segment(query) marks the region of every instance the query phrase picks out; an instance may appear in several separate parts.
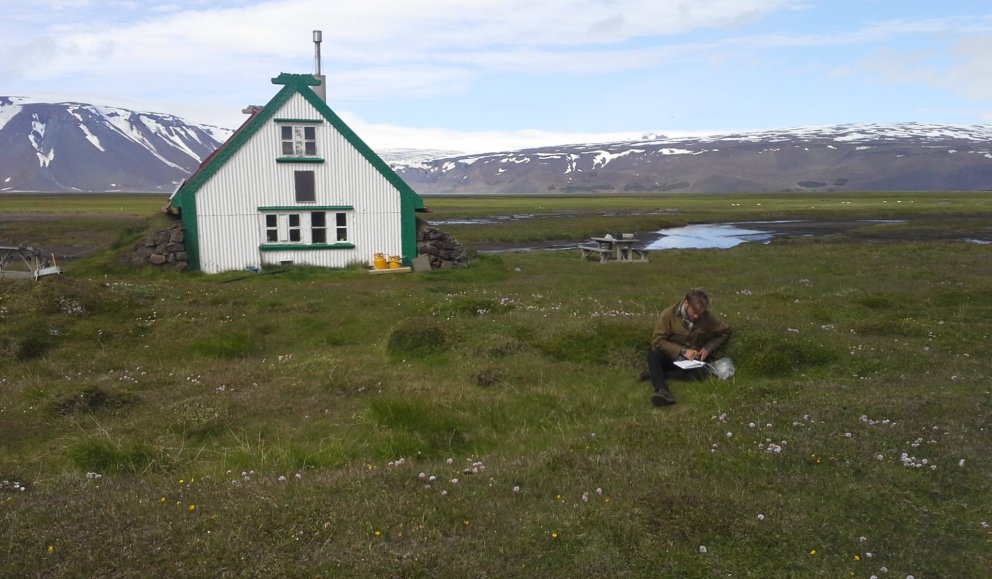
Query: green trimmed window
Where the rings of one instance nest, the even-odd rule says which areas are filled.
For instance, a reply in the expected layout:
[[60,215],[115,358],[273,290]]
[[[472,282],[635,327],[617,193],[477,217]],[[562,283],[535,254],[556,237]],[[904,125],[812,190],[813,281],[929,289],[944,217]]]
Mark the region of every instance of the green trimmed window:
[[336,240],[340,242],[344,241],[348,241],[347,214],[345,213],[336,213],[335,222],[336,220]]
[[298,243],[302,240],[301,231],[301,223],[300,214],[288,214],[288,237],[290,242]]
[[349,244],[348,214],[343,211],[311,211],[301,207],[298,211],[263,212],[264,237],[266,247],[284,244],[297,246],[302,245]]
[[281,125],[280,128],[282,154],[286,156],[303,157],[312,157],[317,155],[316,130],[316,126],[296,125]]
[[312,243],[327,243],[326,213],[322,212],[314,212],[310,214],[311,224],[311,239]]

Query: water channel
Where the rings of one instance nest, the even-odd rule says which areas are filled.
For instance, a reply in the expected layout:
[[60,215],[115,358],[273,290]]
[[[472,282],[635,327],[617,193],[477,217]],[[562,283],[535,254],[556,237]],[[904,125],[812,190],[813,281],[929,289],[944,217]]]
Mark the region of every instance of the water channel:
[[[633,232],[638,241],[634,248],[650,251],[677,249],[727,249],[746,243],[771,243],[776,237],[791,238],[824,236],[841,233],[849,233],[863,228],[867,230],[879,225],[902,224],[904,220],[867,219],[830,221],[786,220],[737,222],[697,224],[651,231]],[[495,253],[515,251],[550,250],[575,250],[582,242],[550,242],[534,244],[473,244],[480,253]],[[455,225],[490,224],[531,219],[540,219],[540,215],[526,214],[455,220],[440,220],[431,223],[442,228],[447,224]],[[970,237],[956,237],[960,241],[972,244],[992,244],[989,240]],[[954,238],[953,232],[948,238]]]

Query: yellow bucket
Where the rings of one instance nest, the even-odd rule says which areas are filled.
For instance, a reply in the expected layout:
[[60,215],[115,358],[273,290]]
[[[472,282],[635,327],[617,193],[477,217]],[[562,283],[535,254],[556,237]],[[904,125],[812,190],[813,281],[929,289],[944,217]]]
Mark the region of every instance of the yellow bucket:
[[383,253],[374,253],[374,268],[378,270],[385,269],[387,268],[387,261]]

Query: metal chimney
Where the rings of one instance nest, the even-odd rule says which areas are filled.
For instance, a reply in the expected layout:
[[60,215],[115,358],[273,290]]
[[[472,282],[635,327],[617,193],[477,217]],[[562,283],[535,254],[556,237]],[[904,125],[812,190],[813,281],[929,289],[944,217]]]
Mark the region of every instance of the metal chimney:
[[314,92],[323,100],[326,102],[326,77],[322,74],[321,67],[321,62],[320,45],[322,41],[322,32],[319,30],[313,30],[313,40],[315,47],[314,66],[315,70],[314,77],[321,83],[313,88]]

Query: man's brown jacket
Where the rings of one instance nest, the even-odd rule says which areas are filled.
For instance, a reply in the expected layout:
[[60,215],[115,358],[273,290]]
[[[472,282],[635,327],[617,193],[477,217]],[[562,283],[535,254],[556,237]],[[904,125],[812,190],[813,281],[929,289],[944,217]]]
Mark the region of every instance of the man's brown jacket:
[[712,353],[725,343],[732,335],[731,328],[719,320],[709,311],[704,312],[691,326],[680,314],[680,307],[683,302],[679,302],[664,311],[656,324],[653,332],[652,343],[654,349],[664,352],[673,360],[679,359],[682,349],[689,348],[698,350],[704,348]]

